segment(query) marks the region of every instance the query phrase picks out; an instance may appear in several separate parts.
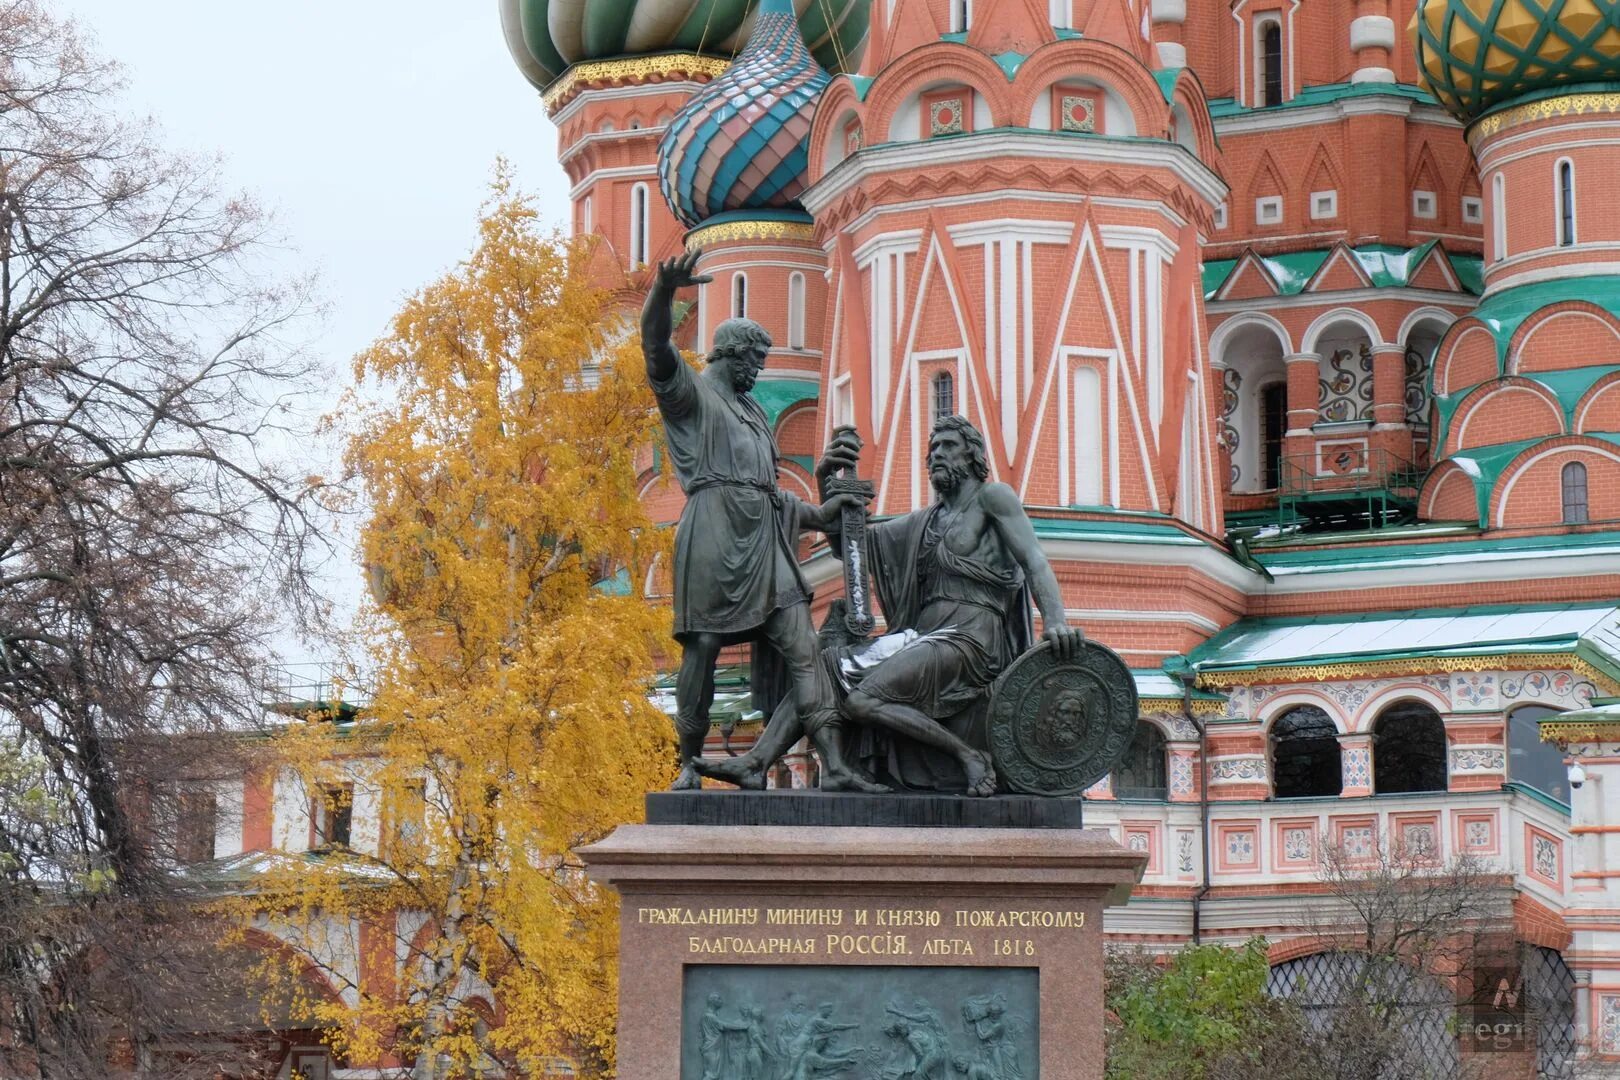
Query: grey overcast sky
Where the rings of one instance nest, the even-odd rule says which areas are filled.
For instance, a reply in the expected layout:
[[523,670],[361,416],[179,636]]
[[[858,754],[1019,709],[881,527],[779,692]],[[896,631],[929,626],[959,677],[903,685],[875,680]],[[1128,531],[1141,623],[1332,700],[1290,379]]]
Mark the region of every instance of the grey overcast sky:
[[[565,225],[567,182],[555,159],[556,137],[537,96],[508,58],[494,0],[282,0],[270,5],[220,0],[46,0],[48,7],[88,28],[99,52],[124,66],[129,110],[156,119],[169,145],[180,150],[222,155],[229,184],[253,193],[273,212],[292,246],[288,269],[314,268],[331,311],[315,344],[339,379],[347,379],[349,358],[381,333],[403,298],[466,254],[473,240],[476,214],[498,154],[513,162],[521,186],[538,197],[548,223]],[[340,610],[358,599],[359,574],[335,569],[328,589]],[[324,650],[288,644],[289,660],[322,659]]]

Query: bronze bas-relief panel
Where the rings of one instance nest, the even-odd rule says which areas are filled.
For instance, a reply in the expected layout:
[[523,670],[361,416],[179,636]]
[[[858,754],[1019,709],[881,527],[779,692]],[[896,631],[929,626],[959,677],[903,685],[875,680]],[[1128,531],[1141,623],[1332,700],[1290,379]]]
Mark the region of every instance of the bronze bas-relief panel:
[[979,1080],[1039,1080],[1039,976],[1036,968],[829,966],[689,965],[684,969],[680,1080],[806,1080],[838,1076],[850,1080],[891,1080],[902,1077]]

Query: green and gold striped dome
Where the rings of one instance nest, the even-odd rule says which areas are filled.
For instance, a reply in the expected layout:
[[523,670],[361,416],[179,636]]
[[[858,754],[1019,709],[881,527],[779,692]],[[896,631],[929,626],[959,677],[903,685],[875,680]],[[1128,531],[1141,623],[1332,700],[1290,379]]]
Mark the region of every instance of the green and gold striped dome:
[[1620,81],[1620,0],[1420,0],[1409,27],[1424,83],[1447,109],[1466,123],[1502,103],[1529,92],[1593,82]]
[[[582,62],[669,52],[685,52],[727,57],[735,56],[749,36],[758,0],[498,0],[506,41],[520,69],[533,85],[543,89],[571,65]],[[832,74],[854,69],[867,34],[870,0],[794,0],[800,31],[818,62]]]

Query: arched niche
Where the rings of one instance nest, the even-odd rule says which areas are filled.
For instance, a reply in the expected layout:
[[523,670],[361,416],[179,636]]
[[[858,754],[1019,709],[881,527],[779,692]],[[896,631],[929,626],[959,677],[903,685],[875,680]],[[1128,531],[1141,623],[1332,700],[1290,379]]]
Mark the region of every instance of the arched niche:
[[1373,725],[1373,784],[1375,795],[1447,790],[1447,743],[1443,721],[1433,708],[1423,702],[1404,700],[1392,704],[1380,712]]
[[1272,328],[1261,322],[1250,322],[1238,327],[1223,338],[1216,361],[1223,369],[1221,439],[1230,456],[1228,484],[1232,492],[1254,492],[1276,488],[1280,468],[1283,434],[1286,429],[1286,345]]
[[1165,800],[1168,796],[1166,741],[1163,733],[1156,724],[1146,720],[1138,719],[1135,733],[1124,760],[1112,776],[1112,790],[1115,798]]
[[1325,711],[1315,706],[1300,704],[1275,717],[1270,726],[1269,741],[1273,794],[1276,799],[1339,795],[1343,789],[1342,766],[1337,728]]

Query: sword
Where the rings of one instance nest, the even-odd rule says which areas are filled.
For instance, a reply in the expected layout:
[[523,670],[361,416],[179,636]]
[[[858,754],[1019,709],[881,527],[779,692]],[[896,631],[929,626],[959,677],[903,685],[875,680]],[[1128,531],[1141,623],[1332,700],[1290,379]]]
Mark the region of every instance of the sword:
[[[864,556],[864,541],[867,525],[866,505],[875,495],[875,487],[871,482],[860,479],[854,468],[840,470],[827,480],[828,495],[849,494],[859,496],[859,500],[841,510],[840,531],[847,601],[846,628],[857,639],[864,639],[870,635],[875,626]],[[855,438],[857,451],[863,445],[854,426],[841,426],[834,430],[834,437],[846,432]]]

